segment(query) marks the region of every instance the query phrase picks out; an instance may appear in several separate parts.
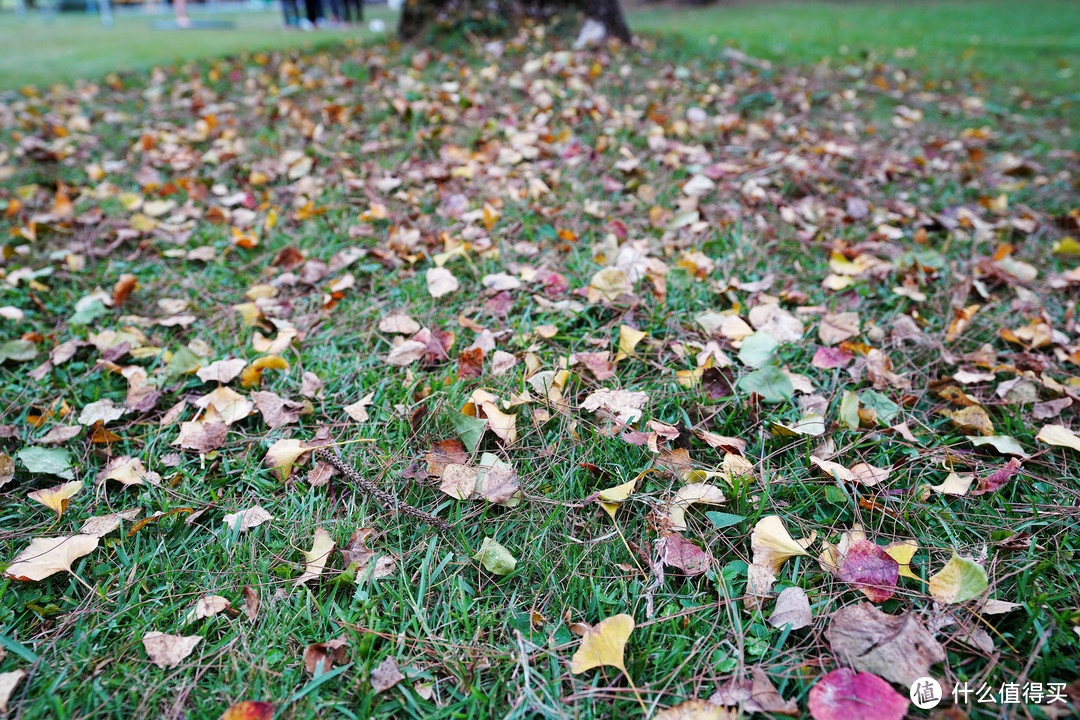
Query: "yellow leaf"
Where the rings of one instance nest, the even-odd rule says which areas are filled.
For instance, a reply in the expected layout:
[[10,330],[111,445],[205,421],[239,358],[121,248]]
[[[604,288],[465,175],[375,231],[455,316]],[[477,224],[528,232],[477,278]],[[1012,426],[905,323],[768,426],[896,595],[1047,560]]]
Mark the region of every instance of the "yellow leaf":
[[770,515],[759,520],[751,534],[751,545],[753,553],[753,563],[766,567],[774,573],[778,573],[784,562],[791,557],[799,555],[808,555],[806,548],[813,542],[814,537],[797,540],[793,539],[784,526],[780,517],[776,515]]
[[638,330],[624,324],[620,326],[619,336],[618,351],[615,357],[615,362],[630,356],[636,356],[635,348],[638,343],[648,335],[647,332]]
[[259,358],[253,362],[241,372],[241,382],[244,387],[250,387],[254,385],[258,385],[261,381],[262,374],[265,369],[270,369],[285,370],[289,368],[287,361],[280,357],[275,355],[270,355]]
[[945,603],[958,603],[973,599],[982,593],[988,585],[985,569],[972,560],[953,555],[949,562],[937,573],[929,578],[929,592],[937,601]]
[[623,271],[613,267],[607,267],[594,274],[590,281],[587,292],[587,298],[590,303],[594,303],[602,301],[612,302],[622,295],[629,295],[633,293],[633,286]]
[[608,666],[616,667],[625,673],[624,655],[625,645],[635,626],[635,621],[629,614],[618,614],[602,621],[586,630],[580,646],[571,659],[571,672],[577,675],[595,667]]
[[603,490],[598,493],[599,500],[605,510],[613,520],[618,507],[634,492],[638,479],[637,478],[614,487]]
[[897,562],[899,566],[899,574],[904,577],[921,581],[921,579],[910,570],[910,563],[912,558],[919,548],[918,544],[913,540],[905,540],[891,543],[885,546],[885,552]]
[[302,441],[294,439],[282,439],[273,443],[267,452],[264,461],[267,466],[271,468],[279,469],[278,476],[283,481],[288,479],[294,465],[302,455],[314,449],[313,447],[305,445]]
[[513,444],[517,438],[516,421],[517,415],[504,413],[500,411],[494,402],[484,401],[480,405],[488,421],[488,427],[507,445]]
[[738,710],[726,708],[703,699],[690,699],[657,713],[653,716],[653,720],[734,720],[741,715]]
[[81,490],[84,484],[80,481],[73,481],[29,493],[27,497],[40,503],[54,511],[59,519],[63,514],[71,498]]
[[973,405],[959,410],[942,412],[960,429],[966,433],[974,431],[986,436],[995,436],[995,430],[991,420],[985,409],[977,405]]
[[307,565],[304,573],[295,581],[294,586],[299,586],[319,577],[325,568],[331,551],[335,548],[335,543],[325,529],[320,527],[315,529],[312,550],[304,552]]
[[1071,448],[1075,450],[1080,450],[1080,438],[1072,431],[1061,425],[1046,425],[1037,434],[1036,439],[1049,445],[1067,447]]
[[50,538],[38,538],[32,539],[29,546],[16,556],[5,572],[7,576],[20,581],[38,581],[62,571],[71,572],[71,566],[75,560],[92,552],[98,546],[98,537],[90,535],[81,534],[73,536]]

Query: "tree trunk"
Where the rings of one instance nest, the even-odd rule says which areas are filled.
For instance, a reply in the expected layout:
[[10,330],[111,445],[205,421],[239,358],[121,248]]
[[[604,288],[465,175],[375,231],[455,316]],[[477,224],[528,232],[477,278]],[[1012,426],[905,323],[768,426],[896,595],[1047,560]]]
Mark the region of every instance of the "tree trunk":
[[625,19],[619,0],[586,0],[584,9],[587,17],[594,19],[604,25],[607,33],[614,36],[624,43],[630,44],[632,40],[632,35]]

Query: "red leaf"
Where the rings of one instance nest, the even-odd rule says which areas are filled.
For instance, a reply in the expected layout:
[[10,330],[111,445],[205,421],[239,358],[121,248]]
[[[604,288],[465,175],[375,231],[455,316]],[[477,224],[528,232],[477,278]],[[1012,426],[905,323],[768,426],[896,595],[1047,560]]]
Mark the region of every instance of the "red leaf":
[[1006,465],[987,476],[979,479],[979,483],[976,489],[970,491],[969,495],[976,496],[990,493],[998,490],[1017,475],[1022,464],[1020,459],[1014,457],[1008,461]]
[[859,540],[851,545],[838,572],[839,579],[858,587],[872,602],[883,602],[891,597],[899,577],[899,565],[895,559],[888,555],[884,548],[866,540]]
[[810,690],[808,707],[814,720],[901,720],[906,713],[909,703],[907,699],[895,691],[888,682],[871,673],[857,673],[845,668],[832,671],[825,676]]

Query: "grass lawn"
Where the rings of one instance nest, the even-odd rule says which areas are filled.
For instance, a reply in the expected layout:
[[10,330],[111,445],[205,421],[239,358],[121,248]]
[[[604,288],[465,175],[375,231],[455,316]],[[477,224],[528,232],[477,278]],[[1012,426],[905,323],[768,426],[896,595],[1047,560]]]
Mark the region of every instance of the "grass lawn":
[[[96,64],[58,73],[101,73],[186,52],[211,58],[69,86],[9,93],[0,110],[0,697],[21,718],[216,718],[239,701],[268,702],[227,718],[604,718],[650,715],[698,698],[716,718],[760,711],[828,718],[827,691],[849,666],[878,676],[880,718],[931,716],[907,704],[909,681],[925,674],[972,695],[956,705],[972,719],[1012,714],[1003,687],[1029,688],[1022,712],[1043,720],[1080,708],[1080,486],[1076,467],[1080,337],[1076,319],[1080,218],[1074,106],[1065,72],[1075,66],[1077,17],[1073,5],[1045,2],[1061,21],[1020,23],[1008,3],[913,5],[907,29],[889,5],[790,6],[790,17],[748,7],[634,15],[635,27],[682,31],[687,39],[577,54],[522,33],[496,55],[477,47],[334,46],[234,55],[240,36],[155,35],[132,17],[110,34],[87,21],[79,38]],[[853,717],[870,699],[840,686],[830,717]],[[311,457],[327,442],[360,472],[360,482]],[[726,40],[774,63],[765,69],[722,58]],[[121,32],[153,49],[122,58],[110,50]],[[269,43],[305,43],[331,35],[258,34]],[[791,600],[805,619],[785,624],[774,613]],[[921,26],[929,39],[911,59],[889,49],[917,44]],[[943,17],[971,25],[950,44]],[[625,651],[587,657],[596,636],[610,645]],[[32,23],[15,40],[33,57]]]
[[[910,2],[757,2],[699,9],[655,9],[627,4],[634,31],[675,33],[682,37],[692,53],[710,52],[718,45],[733,45],[750,54],[785,63],[813,63],[826,58],[872,57],[904,67],[912,67],[937,79],[986,81],[1011,89],[1077,100],[1076,82],[1080,68],[1080,6],[1068,0],[1033,0],[1019,3],[1008,0],[917,0]],[[278,12],[202,13],[196,4],[193,16],[226,19],[237,23],[236,31],[165,32],[148,30],[150,19],[140,14],[118,13],[115,28],[103,28],[95,16],[62,13],[52,24],[36,14],[20,20],[8,15],[0,30],[0,42],[6,50],[0,60],[0,89],[88,78],[119,70],[145,70],[155,64],[270,48],[310,47],[343,38],[371,38],[366,27],[312,34],[284,31]],[[381,6],[368,7],[366,17],[383,19],[392,30],[396,25],[396,16]]]

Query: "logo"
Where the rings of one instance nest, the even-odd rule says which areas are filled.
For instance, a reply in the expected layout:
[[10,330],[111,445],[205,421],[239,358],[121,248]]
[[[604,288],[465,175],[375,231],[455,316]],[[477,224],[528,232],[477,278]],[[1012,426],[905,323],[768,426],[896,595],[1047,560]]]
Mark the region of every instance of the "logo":
[[909,694],[911,702],[917,707],[921,709],[928,709],[936,707],[942,701],[942,690],[940,684],[932,678],[928,677],[920,677],[911,685]]

